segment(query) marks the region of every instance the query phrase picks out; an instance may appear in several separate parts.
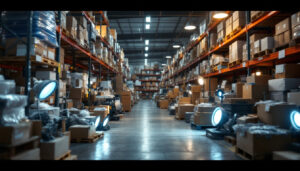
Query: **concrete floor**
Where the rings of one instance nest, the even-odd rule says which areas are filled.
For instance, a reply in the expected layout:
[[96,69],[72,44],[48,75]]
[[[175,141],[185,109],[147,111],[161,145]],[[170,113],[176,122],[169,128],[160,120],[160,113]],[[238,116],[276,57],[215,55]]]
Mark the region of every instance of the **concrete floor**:
[[159,109],[153,100],[141,100],[133,107],[131,112],[125,113],[125,117],[120,121],[116,121],[110,122],[111,129],[105,132],[104,138],[94,143],[72,143],[71,146],[72,154],[78,155],[78,160],[241,160],[233,151],[231,146],[222,140],[211,140],[205,136],[205,131],[193,130],[190,128],[190,124],[188,124],[184,121],[175,120],[174,117],[169,115],[167,109]]

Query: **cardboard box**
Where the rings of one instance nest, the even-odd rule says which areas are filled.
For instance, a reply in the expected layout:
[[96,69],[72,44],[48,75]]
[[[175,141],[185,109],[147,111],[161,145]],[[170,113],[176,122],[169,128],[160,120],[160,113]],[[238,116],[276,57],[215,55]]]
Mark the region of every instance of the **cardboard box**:
[[201,95],[199,102],[200,103],[208,103],[209,101],[209,99],[207,98],[203,98]]
[[0,129],[0,144],[10,145],[21,144],[21,143],[26,141],[30,138],[31,132],[31,122],[23,122],[16,125],[10,126],[1,126]]
[[191,97],[180,97],[178,103],[179,104],[191,104]]
[[82,99],[83,95],[82,90],[84,89],[80,88],[71,88],[70,91],[69,98],[72,99]]
[[[204,91],[209,91],[209,87],[210,87],[210,91],[215,91],[217,89],[218,83],[218,78],[205,78],[204,81]],[[210,81],[210,86],[209,83],[209,79]]]
[[73,108],[73,103],[72,99],[67,99],[66,102],[66,108],[68,109]]
[[274,44],[275,48],[287,45],[287,43],[288,45],[291,39],[291,31],[289,30],[287,31],[283,32],[285,33],[281,33],[279,34],[274,36]]
[[232,31],[232,16],[227,18],[225,24],[226,22],[225,26],[226,24],[225,34],[226,36],[230,34]]
[[289,134],[271,134],[267,136],[263,136],[258,134],[254,134],[247,132],[246,131],[244,135],[239,132],[237,132],[236,145],[237,148],[241,149],[251,155],[252,157],[257,158],[263,158],[267,155],[271,156],[273,151],[279,150],[283,150],[287,149],[292,140],[291,139],[291,135]]
[[275,77],[276,79],[281,78],[300,78],[300,64],[280,64],[275,66]]
[[300,106],[300,92],[288,92],[287,95],[287,102],[289,103],[293,103],[297,105],[298,106]]
[[127,95],[130,94],[130,91],[123,91],[123,95],[121,95],[121,100],[122,106],[124,111],[129,111],[130,113],[131,109],[131,95]]
[[243,93],[242,95],[243,99],[253,99],[258,101],[259,100],[266,98],[266,96],[268,92],[268,86],[266,85],[260,85],[254,84],[256,85],[250,84],[244,84],[243,87]]
[[116,29],[110,29],[110,34],[112,35],[113,39],[117,41],[117,34]]
[[12,160],[40,160],[40,148],[33,148],[35,149],[28,150],[10,158]]
[[69,126],[69,130],[71,133],[71,139],[86,139],[91,138],[94,134],[95,136],[96,131],[94,126],[90,125],[74,125],[70,127]]
[[185,117],[185,112],[193,112],[194,110],[194,105],[192,104],[179,104],[178,107],[178,114],[177,112],[176,117],[180,118],[181,119]]
[[297,153],[293,151],[273,151],[273,158],[271,159],[276,160],[300,160],[300,153]]
[[217,38],[217,34],[215,33],[210,33],[210,47],[215,47],[216,46]]
[[93,116],[100,116],[101,121],[101,123],[104,119],[108,114],[108,110],[102,111],[97,110],[93,110],[93,114],[90,115]]
[[237,120],[237,124],[241,124],[252,123],[257,123],[258,121],[258,116],[256,115],[244,115],[246,116],[239,117]]
[[40,145],[40,154],[41,160],[53,160],[58,159],[68,152],[70,147],[69,144],[69,136],[64,136],[56,138],[54,140],[46,142],[41,142]]
[[169,101],[167,100],[161,100],[159,101],[160,105],[159,103],[160,106],[160,109],[168,109]]
[[246,22],[245,17],[241,17],[243,18],[239,18],[235,20],[233,20],[232,26],[232,30],[235,30],[239,28],[243,28],[245,26]]
[[66,27],[67,29],[70,33],[73,38],[76,38],[77,36],[76,37],[77,33],[77,19],[75,17],[71,16],[67,16],[66,19],[67,19],[66,22]]
[[76,17],[78,24],[79,25],[83,27],[83,28],[87,28],[87,21],[85,17],[83,16],[80,16]]
[[272,37],[266,37],[262,39],[261,39],[260,43],[261,43],[260,51],[271,50],[274,48],[274,38]]
[[225,22],[223,21],[221,21],[217,26],[217,31],[218,33],[224,31],[225,26]]
[[232,14],[232,21],[238,20],[242,20],[241,19],[245,20],[246,16],[245,18],[245,11],[234,11]]
[[[27,49],[26,44],[24,44],[20,42],[17,43],[18,39],[16,38],[6,38],[5,41],[5,52],[7,56],[26,56],[27,54]],[[31,51],[31,55],[36,55],[43,56],[43,52],[45,48],[45,47],[44,43],[37,38],[33,37],[32,38],[31,43],[32,41]],[[23,40],[21,41],[27,42],[27,37],[24,37],[20,39]]]
[[48,46],[47,49],[47,58],[51,59],[52,60],[56,60],[55,57],[56,55],[55,50],[56,52],[55,48]]
[[179,96],[179,88],[174,88],[173,90],[174,94],[176,97]]
[[36,71],[36,77],[37,79],[46,80],[56,80],[56,72],[52,71]]
[[195,112],[193,116],[193,119],[191,120],[193,124],[197,125],[208,126],[212,126],[211,119],[212,116],[212,112],[204,112],[198,113],[200,112]]
[[31,124],[32,123],[30,136],[37,136],[41,137],[42,125],[42,124],[41,120],[31,120]]
[[246,79],[248,84],[264,85],[267,85],[268,84],[268,80],[271,79],[271,76],[267,75],[256,76],[255,74],[250,75],[252,76],[247,76],[247,77]]
[[287,100],[287,91],[272,91],[268,92],[270,93],[270,99],[276,101],[282,102],[286,102]]
[[279,79],[274,79],[268,80],[269,90],[270,91],[285,91],[293,89],[298,89],[300,84],[300,78],[283,78]]
[[236,96],[237,97],[241,98],[243,94],[243,87],[244,83],[240,82],[236,82],[238,83],[232,83],[232,89],[234,92]]
[[96,29],[100,35],[100,36],[104,38],[108,38],[107,32],[108,30],[107,25],[101,25],[101,33],[100,30],[100,25],[96,25]]
[[191,86],[191,91],[194,92],[201,92],[201,87],[203,86],[198,85],[195,85]]
[[245,43],[245,41],[238,40],[234,42],[230,45],[229,46],[229,63],[231,63],[238,60],[242,60],[243,46]]
[[275,25],[275,35],[280,35],[278,34],[283,33],[291,29],[290,21],[290,17],[289,17],[285,19]]
[[300,25],[300,12],[298,12],[294,14],[291,16],[291,24],[292,28],[293,28],[298,25]]
[[269,35],[265,33],[253,33],[250,37],[250,44],[252,44],[256,41],[264,38],[265,37]]
[[200,102],[199,101],[199,100],[201,93],[199,92],[192,92],[191,98],[191,102],[192,104],[196,104],[196,101]]
[[257,104],[257,114],[260,121],[267,124],[279,126],[279,127],[289,129],[291,125],[290,124],[290,114],[292,111],[297,109],[297,106],[295,105],[289,104],[283,103],[285,104],[278,104],[270,103],[268,104]]

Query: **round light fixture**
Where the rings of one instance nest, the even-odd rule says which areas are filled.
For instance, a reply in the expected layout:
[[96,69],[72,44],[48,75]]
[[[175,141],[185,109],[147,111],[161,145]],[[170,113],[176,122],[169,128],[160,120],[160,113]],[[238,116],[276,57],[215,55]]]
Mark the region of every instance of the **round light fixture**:
[[199,85],[204,85],[204,79],[201,77],[199,77],[198,80]]
[[37,81],[33,84],[35,84],[33,88],[33,90],[35,94],[36,97],[40,100],[44,100],[46,99],[56,90],[57,86],[57,82],[54,80],[47,80],[45,81]]
[[214,13],[213,18],[218,19],[222,19],[228,17],[228,14],[222,11],[217,11],[219,12],[215,12],[215,15]]
[[196,29],[196,26],[192,25],[187,25],[183,28],[186,30],[192,30]]
[[218,126],[216,127],[220,126],[225,123],[228,119],[228,117],[226,111],[222,108],[221,107],[217,107],[213,112],[211,120],[213,126]]
[[173,48],[180,48],[180,45],[173,45]]
[[290,115],[290,120],[293,128],[297,130],[300,130],[300,113],[297,111],[292,111]]

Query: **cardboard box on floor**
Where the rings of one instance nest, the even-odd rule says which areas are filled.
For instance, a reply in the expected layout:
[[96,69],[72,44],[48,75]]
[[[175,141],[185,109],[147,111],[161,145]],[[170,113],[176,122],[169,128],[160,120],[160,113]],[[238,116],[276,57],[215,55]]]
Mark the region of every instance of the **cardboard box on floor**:
[[130,112],[131,110],[131,92],[129,91],[123,91],[121,94],[121,101],[123,108],[123,110],[128,111]]
[[28,140],[31,136],[31,129],[32,123],[30,122],[23,122],[16,125],[10,126],[1,126],[0,129],[0,144],[11,145],[12,145],[24,142]]
[[248,131],[243,134],[239,132],[237,132],[236,141],[236,147],[246,152],[255,158],[257,157],[257,158],[261,157],[264,158],[267,154],[267,156],[271,156],[273,151],[280,150],[285,150],[289,147],[288,146],[292,141],[291,135],[289,134],[277,135],[279,134],[269,134],[268,136],[258,135],[260,134],[255,134],[249,133]]
[[177,118],[181,119],[185,117],[185,112],[193,112],[194,108],[194,105],[192,104],[179,104],[178,107],[178,113],[176,115]]
[[169,101],[166,99],[162,99],[159,101],[160,109],[168,109]]
[[270,105],[266,104],[257,104],[257,114],[260,121],[267,124],[271,125],[275,125],[280,127],[282,128],[289,129],[291,125],[290,124],[290,114],[292,111],[297,109],[297,107],[296,105],[288,104],[274,104],[274,103]]
[[41,160],[53,160],[57,159],[61,157],[68,152],[70,147],[69,144],[69,136],[61,136],[63,137],[58,137],[53,140],[46,142],[41,142],[40,145],[40,154]]
[[212,112],[195,112],[192,120],[192,123],[196,125],[208,126],[212,126],[211,119],[212,116]]
[[95,128],[94,126],[90,125],[74,125],[70,127],[69,126],[69,130],[71,133],[71,139],[86,139],[90,138],[96,133]]

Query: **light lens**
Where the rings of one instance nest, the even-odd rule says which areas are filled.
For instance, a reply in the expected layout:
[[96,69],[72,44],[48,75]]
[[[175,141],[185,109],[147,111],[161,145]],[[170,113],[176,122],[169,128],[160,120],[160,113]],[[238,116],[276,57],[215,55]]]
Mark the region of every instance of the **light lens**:
[[222,92],[220,90],[218,93],[219,98],[220,97],[222,96]]
[[54,91],[56,87],[56,82],[52,82],[50,83],[43,88],[39,95],[39,99],[45,99],[51,95]]
[[192,30],[196,29],[196,26],[192,25],[188,25],[183,28],[186,30]]
[[222,118],[222,111],[219,107],[215,109],[212,116],[212,125],[215,126],[219,124]]
[[104,120],[103,125],[104,128],[107,124],[109,120],[109,118],[107,116]]
[[214,17],[212,18],[218,19],[222,19],[227,17],[229,15],[227,13],[223,12],[218,12],[212,16]]
[[295,129],[300,130],[300,113],[297,111],[293,111],[290,116],[290,118],[292,125]]
[[95,127],[97,128],[100,122],[100,116],[98,116],[95,122]]
[[173,45],[173,48],[180,48],[180,45]]

